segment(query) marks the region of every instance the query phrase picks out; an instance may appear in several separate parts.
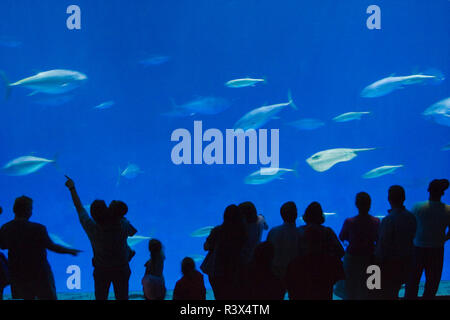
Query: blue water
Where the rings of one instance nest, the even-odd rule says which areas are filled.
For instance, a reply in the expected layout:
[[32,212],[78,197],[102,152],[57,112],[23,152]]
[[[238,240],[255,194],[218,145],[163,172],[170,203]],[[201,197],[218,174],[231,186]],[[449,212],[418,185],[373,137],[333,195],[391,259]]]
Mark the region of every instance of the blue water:
[[[167,258],[164,272],[168,289],[179,279],[181,258],[194,254],[203,254],[203,238],[191,238],[190,233],[204,226],[220,224],[225,205],[251,200],[272,227],[281,223],[279,208],[284,201],[295,200],[300,216],[311,201],[319,201],[326,212],[337,212],[325,221],[338,233],[345,218],[355,215],[354,196],[358,191],[367,191],[373,198],[372,215],[385,215],[388,208],[387,189],[392,184],[404,184],[407,194],[406,207],[427,198],[427,183],[434,177],[449,177],[450,151],[440,151],[449,142],[449,128],[424,119],[421,113],[432,104],[447,97],[450,90],[449,79],[438,85],[413,85],[378,98],[360,98],[360,92],[367,85],[392,74],[408,75],[434,68],[450,76],[450,53],[448,20],[450,4],[447,0],[398,1],[334,0],[311,1],[225,0],[174,0],[158,1],[90,0],[64,1],[2,0],[0,4],[0,36],[20,41],[20,45],[0,45],[0,68],[14,81],[51,69],[71,69],[87,74],[89,81],[72,92],[73,99],[59,106],[46,106],[34,103],[39,96],[28,97],[28,89],[14,88],[10,100],[1,102],[0,161],[2,165],[17,157],[31,154],[51,159],[57,154],[60,169],[74,179],[85,205],[96,199],[124,200],[129,206],[128,218],[143,236],[151,236],[162,240]],[[204,128],[228,129],[246,112],[263,105],[286,102],[289,89],[299,110],[286,109],[264,127],[280,129],[280,167],[291,168],[298,162],[298,177],[287,173],[283,179],[260,185],[247,185],[242,182],[247,175],[259,169],[259,165],[173,165],[170,155],[175,143],[170,141],[171,132],[180,127],[193,131],[193,120],[202,120]],[[2,224],[11,219],[13,200],[24,193],[34,199],[33,221],[45,224],[49,231],[84,252],[77,258],[49,253],[58,291],[66,291],[66,267],[76,263],[82,270],[82,291],[93,291],[90,243],[79,224],[61,172],[49,165],[35,173],[22,177],[0,176],[0,202],[5,212],[0,218]],[[214,115],[199,115],[175,118],[160,115],[171,110],[171,99],[180,104],[193,100],[197,96],[223,97],[231,102],[231,108]],[[314,171],[304,160],[319,151],[340,147],[353,148],[376,147],[348,162],[340,163],[323,173]],[[144,241],[135,247],[137,254],[131,263],[130,290],[140,290],[145,261],[148,257],[147,246]],[[267,77],[267,84],[233,90],[224,86],[226,80],[247,77]],[[67,30],[66,7],[76,3],[82,12],[82,30]],[[301,118],[316,118],[325,122],[325,126],[312,131],[300,131],[285,124]],[[381,8],[381,30],[368,30],[366,8],[375,3]],[[364,180],[361,175],[377,166],[403,164],[394,174]],[[123,170],[129,162],[137,164],[145,172],[132,179],[124,179],[116,186],[119,167]],[[360,121],[336,123],[331,118],[348,111],[372,111]],[[146,66],[138,62],[156,55],[170,57],[160,64]],[[443,279],[450,279],[450,252],[447,246]],[[95,105],[112,100],[116,103],[109,110],[94,110]],[[448,193],[443,200],[450,203]]]

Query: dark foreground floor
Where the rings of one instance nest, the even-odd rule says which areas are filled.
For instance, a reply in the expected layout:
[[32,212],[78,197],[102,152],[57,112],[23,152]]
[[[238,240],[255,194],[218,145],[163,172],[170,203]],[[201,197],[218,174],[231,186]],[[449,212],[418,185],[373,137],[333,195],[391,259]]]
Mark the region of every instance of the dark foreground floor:
[[[58,293],[58,300],[94,300],[95,298],[93,292],[67,292],[65,293]],[[441,281],[438,293],[440,299],[450,299],[450,281]],[[143,292],[139,291],[130,292],[130,300],[144,300]],[[208,290],[206,300],[214,300],[214,298],[212,290]],[[172,298],[173,290],[167,290],[166,300],[171,300]],[[419,295],[421,295],[423,291],[423,283],[421,283],[419,291]],[[113,292],[114,291],[110,290],[110,299],[114,299]],[[5,295],[5,300],[10,300],[10,295]],[[399,296],[403,296],[403,291],[402,289]],[[338,297],[333,297],[337,300],[341,299]]]

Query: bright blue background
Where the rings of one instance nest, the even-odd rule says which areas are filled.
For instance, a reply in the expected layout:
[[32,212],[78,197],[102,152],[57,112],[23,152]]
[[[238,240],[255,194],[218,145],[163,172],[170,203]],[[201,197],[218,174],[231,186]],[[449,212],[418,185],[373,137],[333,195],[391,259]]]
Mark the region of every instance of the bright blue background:
[[[345,218],[355,215],[354,195],[363,189],[372,195],[374,215],[385,215],[388,208],[387,189],[392,183],[405,185],[407,193],[407,206],[427,198],[426,186],[432,177],[449,177],[449,153],[440,150],[449,140],[449,128],[425,120],[420,114],[430,105],[449,96],[449,80],[439,85],[414,85],[379,98],[362,98],[358,95],[365,86],[391,74],[406,75],[434,68],[450,75],[448,19],[450,4],[447,0],[396,1],[334,0],[311,1],[225,0],[171,0],[161,1],[87,0],[65,1],[2,0],[0,4],[0,35],[23,41],[19,48],[0,47],[0,67],[14,81],[49,69],[72,69],[88,74],[88,82],[74,92],[76,98],[64,106],[48,107],[35,104],[26,89],[14,89],[11,99],[1,103],[0,160],[2,164],[20,156],[32,153],[49,158],[59,153],[59,166],[76,181],[83,203],[89,203],[96,198],[125,200],[130,208],[128,217],[142,235],[151,235],[163,241],[167,257],[164,274],[169,289],[180,276],[180,260],[187,255],[202,253],[203,238],[191,238],[189,234],[200,227],[219,224],[226,205],[252,199],[271,227],[281,223],[279,208],[284,201],[295,200],[301,215],[310,201],[320,201],[325,212],[338,212],[325,221],[338,233]],[[289,88],[299,109],[282,111],[281,119],[271,121],[267,128],[280,128],[280,167],[289,168],[299,162],[299,177],[287,174],[285,179],[258,186],[245,185],[242,180],[259,166],[174,166],[170,159],[172,131],[178,128],[193,130],[193,120],[203,120],[203,128],[229,129],[245,113],[264,104],[286,102]],[[49,259],[56,277],[58,291],[67,291],[65,268],[76,263],[82,268],[82,291],[93,291],[90,243],[79,224],[61,173],[50,165],[37,173],[22,177],[0,176],[0,203],[6,212],[0,217],[1,224],[12,218],[12,205],[15,197],[25,194],[35,199],[33,221],[45,224],[49,230],[84,252],[77,258],[49,253]],[[170,97],[180,104],[193,99],[196,95],[224,97],[232,102],[232,108],[218,115],[174,118],[160,116],[171,108]],[[380,149],[361,154],[352,161],[339,164],[324,173],[315,172],[304,160],[319,151],[339,147],[359,148],[376,147]],[[131,290],[141,290],[140,281],[148,255],[145,243],[140,243],[132,263]],[[229,80],[247,76],[268,78],[268,85],[232,90],[222,85]],[[284,123],[304,117],[320,118],[327,126],[313,131],[298,131]],[[82,31],[69,31],[66,27],[66,8],[72,4],[80,5],[82,13]],[[138,164],[145,173],[132,180],[123,179],[119,188],[115,185],[119,165],[123,169],[129,162]],[[367,180],[360,176],[372,168],[390,164],[404,164],[395,174]],[[382,30],[368,30],[366,9],[371,3],[381,6]],[[346,123],[331,122],[333,117],[348,111],[372,111],[363,120]],[[166,64],[145,68],[137,62],[153,54],[171,56]],[[111,110],[95,111],[93,107],[107,100],[116,100],[116,105]],[[443,279],[450,279],[450,252],[446,251]]]

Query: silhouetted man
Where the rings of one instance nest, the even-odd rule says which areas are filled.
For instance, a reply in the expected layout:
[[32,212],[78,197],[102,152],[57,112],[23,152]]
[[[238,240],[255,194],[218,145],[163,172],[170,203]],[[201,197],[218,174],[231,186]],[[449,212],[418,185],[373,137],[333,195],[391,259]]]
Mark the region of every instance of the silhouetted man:
[[45,226],[28,221],[32,214],[32,199],[25,196],[16,199],[13,209],[15,214],[15,218],[1,227],[0,232],[0,248],[8,250],[8,257],[11,285],[12,298],[29,300],[36,299],[54,300],[57,298],[52,270],[47,260],[47,249],[57,253],[76,255],[81,251],[55,244],[49,237]]
[[423,271],[425,271],[426,282],[423,298],[428,299],[434,298],[438,289],[442,273],[444,253],[444,244],[450,237],[450,207],[440,201],[445,191],[449,186],[449,182],[447,179],[435,180],[430,183],[428,188],[429,196],[429,200],[415,205],[412,211],[417,220],[417,230],[414,240],[415,250],[413,268],[410,279],[406,288],[406,298],[411,299],[416,299],[418,295],[418,290],[419,284]]
[[285,202],[280,209],[281,216],[284,222],[282,225],[273,228],[268,232],[267,241],[273,244],[274,250],[273,266],[275,275],[284,281],[288,265],[298,254],[298,233],[296,225],[296,220],[298,215],[297,208],[294,202]]
[[402,186],[394,185],[389,188],[388,195],[388,200],[391,206],[387,216],[382,220],[379,231],[379,237],[376,250],[376,255],[381,265],[382,287],[382,299],[397,299],[401,285],[407,282],[411,271],[414,246],[413,242],[416,230],[416,220],[413,214],[406,209],[403,204],[405,200],[405,191]]

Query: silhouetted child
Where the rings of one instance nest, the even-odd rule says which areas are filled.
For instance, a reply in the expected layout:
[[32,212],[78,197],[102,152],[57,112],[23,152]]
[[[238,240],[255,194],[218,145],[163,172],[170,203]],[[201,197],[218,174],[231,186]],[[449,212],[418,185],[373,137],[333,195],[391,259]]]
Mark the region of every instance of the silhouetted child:
[[176,283],[173,295],[173,300],[206,300],[206,288],[205,288],[203,275],[198,271],[196,269],[194,259],[187,257],[182,260],[181,270],[183,275],[183,277]]
[[162,249],[162,245],[160,241],[156,239],[151,239],[149,242],[150,259],[145,264],[146,269],[145,274],[142,280],[144,295],[147,300],[164,300],[166,293],[165,283],[163,275],[164,263],[165,257]]
[[[134,228],[128,220],[124,217],[127,213],[128,211],[128,207],[124,202],[116,200],[114,200],[110,203],[109,208],[111,211],[111,215],[118,217],[121,221],[121,223],[125,223],[128,224],[128,228],[129,232],[128,236],[133,236],[137,233],[137,229]],[[129,262],[134,257],[136,253],[131,247],[127,245],[128,257]]]

